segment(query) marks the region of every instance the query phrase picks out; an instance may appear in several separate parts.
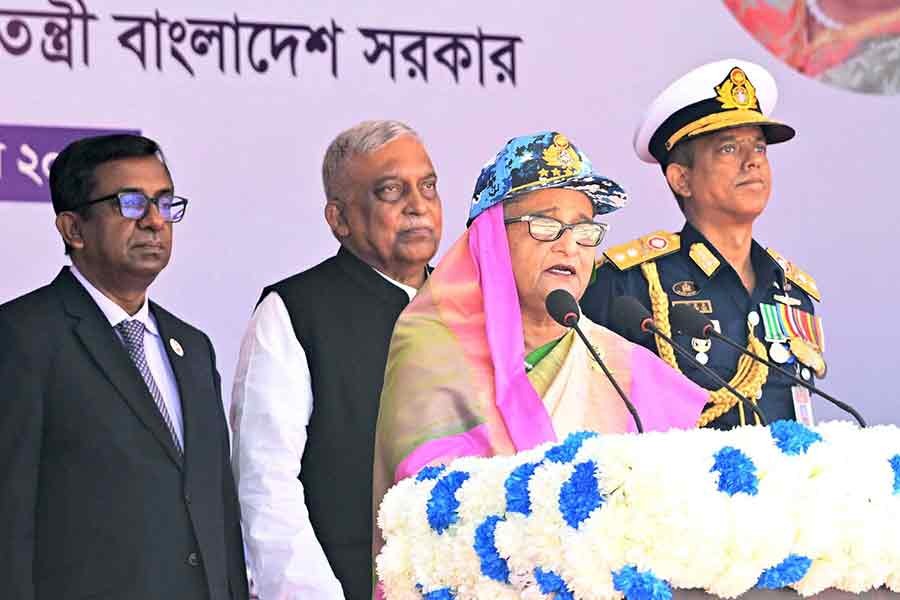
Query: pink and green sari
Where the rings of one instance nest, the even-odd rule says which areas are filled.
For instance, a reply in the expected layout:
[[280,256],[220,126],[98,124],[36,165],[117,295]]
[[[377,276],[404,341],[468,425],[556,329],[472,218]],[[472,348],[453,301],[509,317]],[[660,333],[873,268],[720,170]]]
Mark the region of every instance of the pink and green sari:
[[[524,340],[519,302],[511,264],[502,204],[497,204],[477,217],[468,231],[456,242],[396,324],[389,351],[375,441],[374,499],[375,513],[389,486],[431,464],[445,463],[462,456],[489,456],[515,453],[581,430],[615,433],[635,432],[635,426],[618,395],[574,332],[570,332],[526,374]],[[694,427],[709,394],[643,348],[582,317],[581,326],[638,411],[646,432]],[[377,525],[373,541],[376,554],[383,543]]]

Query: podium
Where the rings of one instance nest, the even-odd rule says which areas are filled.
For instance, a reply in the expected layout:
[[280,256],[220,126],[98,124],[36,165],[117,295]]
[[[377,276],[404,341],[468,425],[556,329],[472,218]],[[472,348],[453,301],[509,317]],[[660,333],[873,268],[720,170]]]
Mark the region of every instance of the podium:
[[466,457],[425,467],[417,475],[397,483],[385,496],[377,518],[386,543],[375,563],[386,598],[558,598],[691,599],[725,597],[788,599],[802,596],[829,599],[857,597],[896,598],[900,589],[900,429],[891,425],[862,429],[848,422],[829,422],[813,428],[782,420],[767,427],[748,426],[725,432],[705,429],[660,433],[609,435],[581,432],[512,456]]
[[[900,599],[900,594],[881,587],[881,589],[872,590],[858,594],[836,590],[828,590],[806,597],[809,600],[846,600],[862,598],[876,600]],[[793,591],[787,590],[751,590],[739,597],[743,600],[798,600],[804,597]],[[705,600],[720,598],[698,590],[676,590],[672,592],[674,600]]]

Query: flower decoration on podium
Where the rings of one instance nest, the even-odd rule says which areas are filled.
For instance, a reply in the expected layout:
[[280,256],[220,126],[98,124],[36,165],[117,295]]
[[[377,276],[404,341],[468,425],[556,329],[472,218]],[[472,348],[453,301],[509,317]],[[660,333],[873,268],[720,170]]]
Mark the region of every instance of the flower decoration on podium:
[[900,429],[891,425],[860,429],[846,422],[829,422],[812,429],[794,422],[779,421],[768,427],[745,427],[726,432],[706,429],[637,435],[572,434],[562,443],[545,445],[513,456],[459,458],[448,465],[430,466],[394,486],[383,499],[378,518],[387,542],[377,558],[378,575],[388,599],[453,598],[599,599],[614,598],[661,600],[672,597],[673,589],[701,589],[725,598],[735,597],[753,588],[772,589],[790,587],[807,596],[829,588],[858,592],[882,586],[900,592]]

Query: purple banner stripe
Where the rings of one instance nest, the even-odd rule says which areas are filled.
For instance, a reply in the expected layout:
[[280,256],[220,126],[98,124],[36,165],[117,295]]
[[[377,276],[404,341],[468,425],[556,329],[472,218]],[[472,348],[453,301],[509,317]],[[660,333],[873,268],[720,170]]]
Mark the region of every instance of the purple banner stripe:
[[50,202],[49,179],[50,166],[57,155],[66,145],[80,138],[117,133],[140,134],[138,129],[105,129],[44,126],[10,125],[0,124],[0,201],[37,202]]

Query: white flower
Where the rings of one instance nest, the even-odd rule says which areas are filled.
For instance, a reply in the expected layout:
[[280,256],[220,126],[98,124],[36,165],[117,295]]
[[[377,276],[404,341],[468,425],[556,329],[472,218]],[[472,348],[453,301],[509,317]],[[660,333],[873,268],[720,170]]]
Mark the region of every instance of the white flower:
[[[543,598],[535,582],[534,567],[558,574],[578,598],[619,598],[611,574],[628,564],[647,570],[677,588],[702,588],[722,597],[736,597],[755,585],[761,573],[793,554],[808,557],[813,561],[804,578],[792,586],[806,596],[834,587],[856,593],[884,585],[900,592],[900,495],[893,494],[894,473],[889,460],[900,452],[900,430],[891,425],[862,429],[846,422],[828,422],[815,429],[824,438],[801,453],[789,456],[780,450],[766,427],[744,427],[729,431],[700,430],[632,435],[601,435],[584,441],[571,463],[543,461],[529,481],[531,514],[506,513],[506,480],[517,465],[541,461],[551,443],[514,456],[458,459],[446,469],[469,472],[469,477],[456,492],[458,520],[439,536],[427,523],[427,506],[436,481],[403,480],[388,492],[377,516],[387,543],[377,559],[377,572],[389,598],[421,598],[415,584],[420,583],[428,590],[451,587],[458,598]],[[604,502],[575,528],[568,524],[560,507],[560,492],[580,462],[593,461]],[[721,473],[711,471],[716,453],[727,446],[737,449],[754,464],[756,493],[719,491]],[[494,546],[510,570],[510,584],[494,581],[481,573],[481,561],[474,547],[476,530],[489,516],[501,517],[494,530]]]

